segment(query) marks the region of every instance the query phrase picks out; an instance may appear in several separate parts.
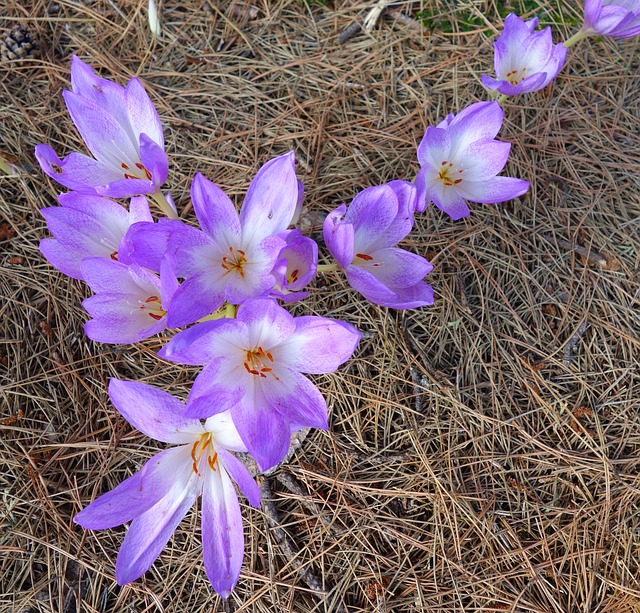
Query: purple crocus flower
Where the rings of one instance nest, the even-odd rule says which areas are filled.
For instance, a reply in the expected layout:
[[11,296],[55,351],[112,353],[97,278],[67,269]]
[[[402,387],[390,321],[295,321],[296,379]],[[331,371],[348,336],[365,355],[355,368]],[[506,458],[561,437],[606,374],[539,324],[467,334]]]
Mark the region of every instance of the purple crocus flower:
[[309,295],[309,291],[300,291],[312,281],[316,274],[318,257],[318,248],[316,243],[313,239],[303,236],[299,230],[295,229],[279,235],[286,241],[286,245],[279,254],[272,273],[276,281],[275,285],[270,294],[286,303],[290,303],[304,298]]
[[288,450],[291,432],[303,427],[328,428],[327,404],[320,392],[302,373],[316,374],[333,372],[353,354],[361,335],[353,326],[343,322],[316,316],[294,317],[272,299],[250,299],[240,305],[235,319],[222,319],[200,323],[176,335],[159,353],[161,357],[180,363],[206,366],[196,379],[189,400],[186,415],[196,418],[203,418],[229,409],[242,440],[263,471],[281,461]]
[[417,151],[419,161],[422,167],[415,180],[418,196],[416,210],[423,211],[428,203],[432,202],[455,220],[468,216],[470,212],[465,200],[482,203],[495,203],[509,200],[525,193],[529,187],[529,182],[516,178],[496,176],[506,164],[512,143],[493,140],[502,126],[503,112],[498,102],[478,102],[467,107],[456,115],[450,114],[436,127],[428,127]]
[[[249,298],[265,295],[274,287],[275,277],[271,274],[279,254],[286,245],[285,240],[278,235],[287,229],[298,204],[299,186],[295,174],[295,155],[291,152],[267,162],[258,172],[250,185],[239,215],[231,201],[222,190],[199,174],[195,177],[191,187],[193,206],[202,231],[174,222],[163,225],[171,232],[168,249],[175,254],[176,276],[185,278],[169,306],[168,321],[170,327],[177,327],[191,323],[213,312],[226,301],[236,305]],[[160,227],[154,233],[161,233],[165,230]]]
[[481,80],[486,87],[507,96],[511,96],[539,90],[545,87],[557,76],[565,61],[567,50],[562,43],[554,45],[550,26],[540,31],[534,31],[538,23],[537,17],[526,22],[513,13],[506,17],[503,32],[494,43],[495,55],[494,63],[497,79],[482,75]]
[[585,0],[583,32],[588,35],[599,35],[620,38],[627,38],[640,35],[640,0]]
[[109,386],[110,397],[116,408],[132,426],[148,436],[162,442],[179,445],[162,451],[147,461],[141,470],[93,502],[75,517],[74,521],[85,528],[94,530],[111,528],[131,521],[116,561],[116,580],[119,585],[130,583],[144,574],[154,562],[182,519],[198,497],[202,494],[202,541],[205,571],[214,588],[223,598],[227,598],[237,583],[244,553],[244,538],[241,512],[233,482],[234,480],[253,507],[260,507],[260,490],[244,466],[230,451],[246,452],[246,450],[228,413],[217,413],[203,424],[198,420],[185,417],[185,405],[168,393],[141,383],[112,379]]
[[71,70],[72,91],[63,91],[63,96],[71,117],[93,158],[79,153],[71,153],[61,161],[52,148],[43,144],[36,146],[35,154],[44,172],[59,183],[72,190],[86,194],[124,198],[137,195],[155,193],[166,180],[168,173],[168,159],[163,149],[164,143],[162,128],[157,112],[139,80],[134,78],[124,87],[95,75],[92,68],[73,55]]
[[171,268],[169,259],[164,259],[160,272],[160,277],[134,263],[129,265],[101,258],[87,258],[82,261],[81,268],[84,280],[96,294],[82,301],[83,306],[93,318],[85,324],[84,329],[87,336],[97,342],[120,344],[134,343],[154,335],[165,329],[167,325],[167,307],[178,285],[177,280]]
[[394,246],[410,232],[413,225],[412,211],[416,191],[413,185],[399,180],[389,184],[365,189],[356,196],[347,210],[346,205],[342,205],[327,216],[324,225],[324,238],[326,246],[345,272],[348,283],[368,300],[376,304],[397,309],[413,308],[433,304],[434,299],[433,288],[422,280],[432,269],[431,264],[422,257]]
[[82,280],[81,261],[86,258],[97,257],[121,260],[120,252],[125,235],[132,224],[140,222],[150,222],[152,218],[146,198],[142,196],[132,198],[128,212],[124,207],[109,199],[72,192],[58,196],[61,207],[53,207],[41,209],[41,213],[46,219],[48,227],[54,238],[45,238],[40,243],[40,250],[53,266],[68,276]]

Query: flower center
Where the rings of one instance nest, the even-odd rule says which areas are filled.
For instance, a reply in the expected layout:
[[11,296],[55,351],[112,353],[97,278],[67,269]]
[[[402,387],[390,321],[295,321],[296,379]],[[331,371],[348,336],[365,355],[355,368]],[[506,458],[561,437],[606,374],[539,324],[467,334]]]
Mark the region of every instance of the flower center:
[[152,176],[151,172],[142,164],[140,162],[136,163],[133,168],[124,162],[121,162],[121,168],[125,171],[123,176],[127,179],[134,179],[151,180]]
[[265,352],[262,347],[259,346],[252,350],[247,350],[245,356],[245,360],[243,364],[245,369],[249,374],[263,378],[267,378],[270,373],[276,380],[280,379],[272,372],[274,359],[270,352]]
[[510,84],[515,86],[526,78],[527,67],[524,67],[518,70],[512,70],[506,73],[506,80],[510,82]]
[[157,296],[153,295],[150,296],[143,302],[140,301],[139,309],[145,312],[153,319],[157,321],[161,319],[166,315],[166,311],[162,309],[161,299]]
[[221,266],[228,272],[236,272],[240,274],[240,276],[244,278],[244,272],[243,267],[247,262],[245,251],[239,249],[235,249],[229,245],[229,255],[222,258]]
[[200,460],[204,453],[207,452],[206,460],[208,465],[211,470],[215,471],[218,460],[218,456],[214,448],[212,440],[211,433],[204,433],[193,444],[191,452],[191,457],[193,461],[192,468],[193,472],[200,476],[202,476],[198,469],[200,462]]
[[444,183],[445,187],[449,187],[461,183],[462,179],[457,176],[463,173],[463,169],[453,170],[453,163],[445,160],[441,165],[441,169],[439,172],[439,179]]

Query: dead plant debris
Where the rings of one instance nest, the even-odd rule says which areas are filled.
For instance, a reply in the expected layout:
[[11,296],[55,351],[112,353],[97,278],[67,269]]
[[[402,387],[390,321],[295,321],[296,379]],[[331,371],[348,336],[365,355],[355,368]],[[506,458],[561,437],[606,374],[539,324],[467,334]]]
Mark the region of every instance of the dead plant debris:
[[[53,205],[60,188],[41,174],[32,153],[36,143],[50,143],[60,155],[84,149],[65,111],[61,91],[69,86],[70,54],[77,53],[102,74],[121,83],[139,75],[160,112],[171,163],[168,188],[189,218],[189,182],[199,170],[240,201],[250,178],[267,159],[294,148],[305,185],[306,232],[319,236],[322,215],[366,187],[398,178],[412,180],[418,169],[414,151],[426,127],[486,96],[477,76],[492,72],[492,30],[484,21],[468,20],[479,10],[475,2],[392,2],[370,30],[337,42],[352,23],[360,24],[377,2],[163,0],[160,4],[162,35],[150,36],[144,1],[81,0],[55,3],[2,0],[0,31],[37,25],[39,55],[4,61],[0,83],[0,149],[21,173],[0,176],[0,611],[27,613],[116,612],[382,612],[567,611],[638,612],[640,605],[640,395],[638,298],[640,294],[640,185],[638,181],[639,41],[584,41],[569,51],[569,65],[549,89],[506,102],[502,139],[514,143],[507,173],[533,182],[528,196],[502,205],[472,205],[471,217],[454,223],[432,206],[421,216],[404,246],[432,258],[436,304],[431,308],[399,313],[363,303],[338,275],[319,280],[311,298],[295,310],[344,318],[364,331],[358,355],[335,375],[316,378],[331,407],[331,432],[311,432],[280,472],[266,478],[269,504],[260,511],[246,507],[246,553],[239,585],[225,606],[211,590],[201,560],[198,509],[191,511],[145,578],[121,589],[114,582],[114,561],[126,530],[83,531],[71,519],[82,507],[135,472],[157,450],[156,443],[133,431],[110,405],[105,388],[110,377],[144,380],[186,397],[196,370],[160,362],[154,355],[164,341],[156,338],[132,347],[92,344],[83,336],[85,287],[50,268],[37,249],[48,230],[37,209]],[[580,26],[580,5],[537,0],[526,15],[553,21],[556,39],[566,38]],[[486,19],[498,27],[494,3],[486,3]]]

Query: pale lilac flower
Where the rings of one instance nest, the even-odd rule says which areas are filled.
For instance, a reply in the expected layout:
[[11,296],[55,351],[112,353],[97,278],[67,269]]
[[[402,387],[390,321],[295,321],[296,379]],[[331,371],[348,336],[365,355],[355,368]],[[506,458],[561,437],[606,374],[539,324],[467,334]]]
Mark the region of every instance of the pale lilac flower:
[[170,259],[163,260],[159,276],[135,264],[126,265],[122,263],[101,258],[85,258],[81,264],[83,279],[96,294],[82,301],[83,306],[93,318],[84,325],[85,334],[94,341],[106,343],[134,343],[159,333],[167,327],[167,307],[178,285],[177,280],[170,265]]
[[71,117],[93,158],[79,153],[71,153],[61,161],[52,148],[43,144],[36,147],[35,154],[44,172],[49,176],[64,186],[81,193],[121,198],[157,192],[168,176],[168,160],[164,150],[162,127],[156,110],[138,78],[131,79],[125,88],[95,75],[92,68],[73,55],[71,70],[72,91],[63,91],[63,96]]
[[269,161],[260,169],[250,185],[239,215],[231,201],[222,190],[198,173],[191,186],[192,203],[202,231],[176,222],[164,224],[170,230],[169,249],[175,256],[177,276],[186,279],[178,289],[169,307],[168,321],[170,327],[177,327],[191,323],[213,312],[226,301],[236,305],[249,298],[265,295],[274,287],[275,281],[272,271],[280,252],[286,244],[279,234],[286,230],[292,219],[298,203],[299,187],[295,174],[295,160],[292,152]]
[[599,35],[620,38],[627,38],[640,35],[640,0],[585,0],[583,32],[589,35]]
[[504,95],[511,96],[539,90],[545,87],[557,76],[565,61],[567,50],[562,43],[554,45],[550,26],[540,31],[534,31],[538,23],[537,17],[526,22],[513,13],[506,17],[503,32],[494,43],[495,57],[494,61],[497,80],[483,74],[481,81],[489,89],[496,90]]
[[482,203],[495,203],[509,200],[525,193],[529,187],[529,182],[516,178],[496,176],[505,166],[512,144],[494,140],[502,124],[504,113],[497,102],[478,102],[467,107],[456,115],[450,114],[436,127],[428,127],[417,151],[419,161],[422,167],[414,181],[419,193],[416,211],[423,211],[428,203],[432,202],[455,220],[469,215],[470,211],[465,200]]
[[309,291],[300,291],[312,281],[316,274],[318,257],[318,248],[316,243],[313,239],[304,236],[296,229],[285,232],[280,235],[286,241],[286,245],[279,254],[274,268],[271,273],[275,279],[275,285],[270,294],[286,303],[290,303],[304,298],[309,295]]
[[48,227],[54,238],[44,238],[40,243],[40,250],[53,266],[68,276],[83,280],[80,263],[84,258],[95,257],[107,258],[127,262],[126,255],[123,261],[120,253],[125,235],[133,223],[148,222],[152,219],[147,199],[141,196],[132,198],[128,212],[123,206],[109,199],[72,192],[58,196],[61,207],[53,207],[41,209],[41,213],[46,219]]
[[241,304],[234,319],[222,319],[200,323],[176,335],[159,353],[161,357],[180,363],[206,366],[196,379],[190,396],[186,414],[190,417],[203,418],[228,409],[243,441],[263,471],[281,461],[288,450],[291,432],[303,427],[328,428],[327,404],[321,393],[302,373],[316,374],[333,372],[353,354],[361,335],[353,326],[344,322],[315,316],[294,318],[272,299],[250,299]]
[[142,383],[112,379],[109,386],[110,397],[116,408],[132,426],[148,436],[162,442],[179,445],[156,454],[135,474],[93,502],[74,518],[75,522],[89,530],[107,529],[131,521],[116,561],[116,580],[119,585],[130,583],[144,574],[154,562],[197,497],[202,494],[202,542],[205,571],[215,590],[224,598],[228,597],[238,580],[244,553],[244,538],[241,512],[233,480],[254,507],[260,507],[260,490],[244,466],[231,452],[242,452],[246,450],[228,413],[217,413],[203,424],[198,420],[185,417],[185,405],[170,394]]
[[413,185],[399,180],[389,184],[365,189],[356,196],[348,208],[343,204],[327,216],[324,225],[324,241],[330,252],[344,270],[348,283],[368,300],[376,304],[397,309],[413,308],[433,304],[433,288],[422,280],[432,269],[431,263],[420,256],[394,246],[410,232],[413,225],[413,210],[416,190]]

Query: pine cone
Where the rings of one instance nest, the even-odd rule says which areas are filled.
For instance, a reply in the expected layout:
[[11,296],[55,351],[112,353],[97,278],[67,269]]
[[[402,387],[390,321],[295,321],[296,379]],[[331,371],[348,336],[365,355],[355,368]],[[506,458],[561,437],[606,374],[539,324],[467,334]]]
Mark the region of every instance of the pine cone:
[[37,56],[38,46],[36,42],[25,26],[17,25],[5,33],[0,40],[0,59],[2,62],[10,60],[20,59],[29,56]]

